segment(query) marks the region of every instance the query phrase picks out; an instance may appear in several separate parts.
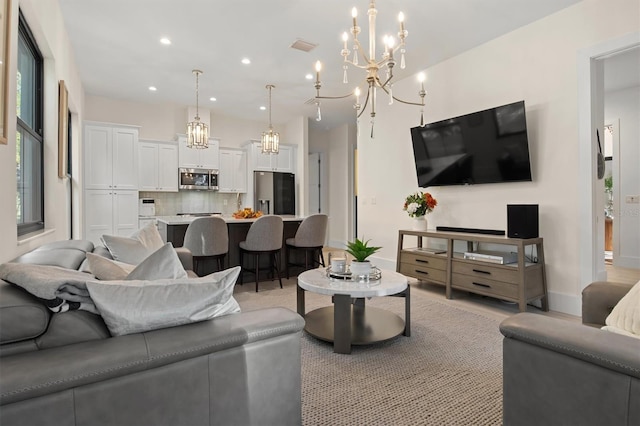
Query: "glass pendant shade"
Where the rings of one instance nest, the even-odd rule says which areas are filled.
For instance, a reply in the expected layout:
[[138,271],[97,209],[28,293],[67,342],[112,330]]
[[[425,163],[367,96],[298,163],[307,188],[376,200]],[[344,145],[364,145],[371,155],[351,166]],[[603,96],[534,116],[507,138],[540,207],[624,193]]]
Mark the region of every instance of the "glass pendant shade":
[[272,128],[269,128],[269,130],[262,133],[262,139],[261,137],[262,145],[262,154],[270,154],[275,153],[276,155],[279,151],[279,132],[274,132]]
[[261,141],[262,149],[262,154],[277,154],[279,151],[279,132],[274,132],[271,120],[271,90],[276,86],[270,85],[265,86],[269,92],[269,126],[268,130],[262,133]]
[[205,124],[200,121],[199,117],[195,116],[194,121],[187,123],[187,147],[192,148],[200,149],[204,148],[208,148],[208,128]]

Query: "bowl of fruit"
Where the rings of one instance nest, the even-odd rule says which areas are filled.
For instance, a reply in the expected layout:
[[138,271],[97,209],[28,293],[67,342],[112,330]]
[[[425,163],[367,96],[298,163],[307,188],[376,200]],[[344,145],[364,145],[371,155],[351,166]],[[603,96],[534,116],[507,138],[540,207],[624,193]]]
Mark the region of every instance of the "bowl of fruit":
[[247,207],[247,208],[242,209],[237,211],[233,213],[233,217],[237,219],[252,219],[261,217],[263,215],[262,211],[253,211],[253,209]]

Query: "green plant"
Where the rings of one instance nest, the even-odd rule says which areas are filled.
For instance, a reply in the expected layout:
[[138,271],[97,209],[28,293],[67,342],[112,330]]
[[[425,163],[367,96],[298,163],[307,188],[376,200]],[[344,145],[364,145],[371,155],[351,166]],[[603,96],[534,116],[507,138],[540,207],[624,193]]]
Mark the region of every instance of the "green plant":
[[604,179],[605,191],[609,193],[613,192],[612,191],[613,185],[613,179],[612,175],[609,175]]
[[353,241],[347,243],[347,253],[351,254],[357,262],[364,262],[370,256],[382,248],[382,247],[369,246],[368,244],[370,240],[364,241],[357,238]]

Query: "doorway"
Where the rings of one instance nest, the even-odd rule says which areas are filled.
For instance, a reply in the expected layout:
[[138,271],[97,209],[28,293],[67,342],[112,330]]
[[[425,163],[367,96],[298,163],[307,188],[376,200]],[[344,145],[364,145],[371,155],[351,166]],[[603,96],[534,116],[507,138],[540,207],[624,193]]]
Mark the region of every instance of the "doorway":
[[[578,55],[579,107],[580,173],[581,198],[580,203],[580,210],[585,213],[580,220],[580,233],[583,240],[580,249],[580,291],[592,281],[608,279],[603,250],[605,244],[605,199],[604,182],[597,178],[596,157],[598,150],[596,133],[598,129],[603,130],[605,122],[605,60],[614,56],[640,47],[640,31],[581,50]],[[612,256],[615,260],[616,244],[616,234],[620,234],[620,226],[613,226]],[[614,211],[616,201],[621,199],[613,192]],[[616,192],[616,183],[612,188]],[[614,183],[617,175],[613,175]],[[614,128],[613,137],[616,133]]]

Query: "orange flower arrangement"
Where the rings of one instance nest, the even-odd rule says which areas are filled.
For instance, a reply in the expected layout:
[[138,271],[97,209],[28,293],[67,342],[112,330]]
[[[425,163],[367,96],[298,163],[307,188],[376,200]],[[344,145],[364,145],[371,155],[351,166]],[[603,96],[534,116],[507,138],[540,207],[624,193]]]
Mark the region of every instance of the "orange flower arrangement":
[[410,217],[420,217],[425,215],[433,210],[437,205],[437,200],[429,193],[417,192],[406,197],[404,204],[403,210],[407,211]]

